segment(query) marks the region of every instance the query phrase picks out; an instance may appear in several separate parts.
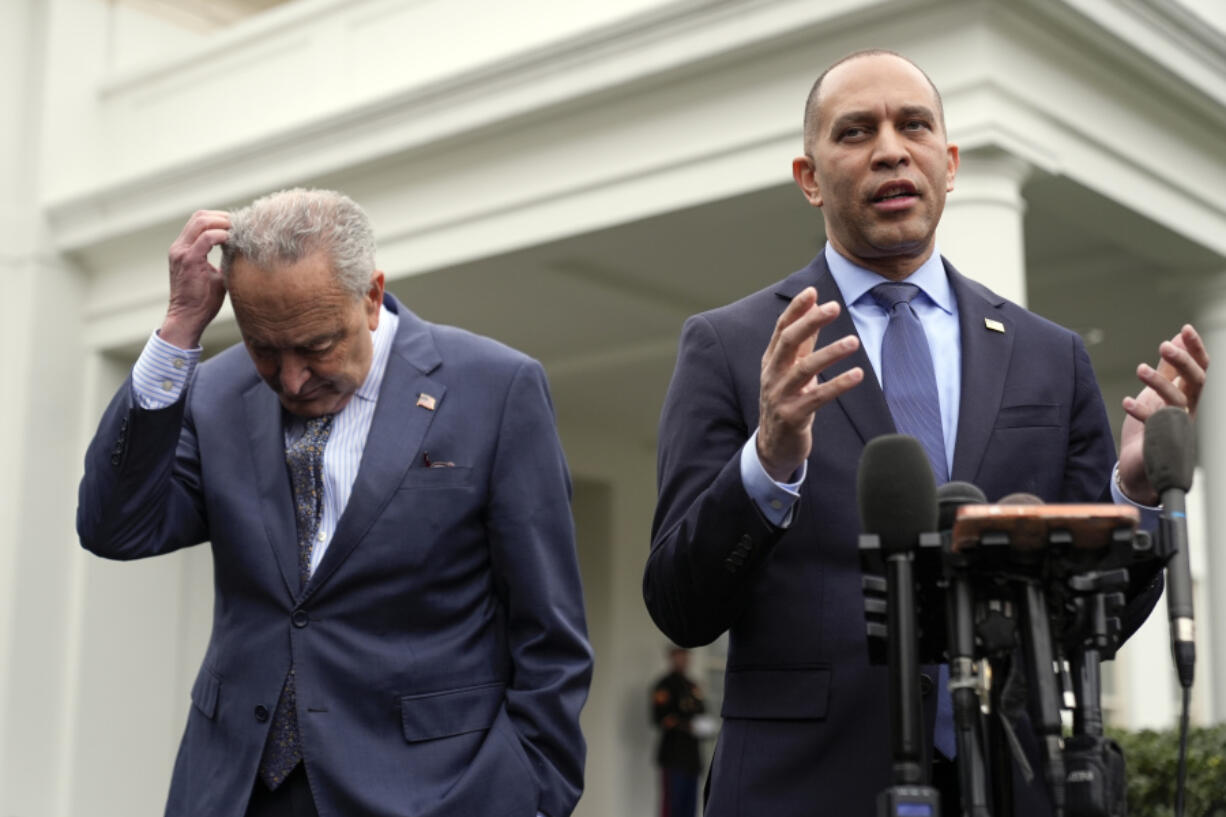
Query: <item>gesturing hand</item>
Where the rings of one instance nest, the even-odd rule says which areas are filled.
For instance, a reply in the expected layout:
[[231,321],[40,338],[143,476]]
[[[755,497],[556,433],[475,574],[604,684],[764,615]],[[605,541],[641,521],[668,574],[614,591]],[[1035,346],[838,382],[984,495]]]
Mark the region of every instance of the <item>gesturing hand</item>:
[[826,382],[818,382],[817,375],[830,365],[845,358],[858,348],[860,340],[854,335],[848,335],[820,348],[816,344],[820,330],[830,324],[840,313],[839,303],[832,301],[818,305],[816,289],[808,287],[794,298],[779,318],[762,359],[760,386],[760,412],[757,448],[759,458],[768,474],[777,481],[786,481],[804,462],[812,448],[812,424],[816,410],[861,382],[865,374],[860,367],[855,367]]
[[1156,369],[1143,362],[1137,367],[1137,377],[1146,385],[1137,396],[1124,398],[1123,407],[1127,414],[1122,430],[1119,469],[1123,492],[1135,501],[1148,505],[1155,505],[1159,499],[1145,475],[1143,456],[1144,423],[1154,411],[1167,405],[1185,408],[1194,420],[1199,399],[1207,377],[1209,356],[1202,340],[1190,323],[1170,340],[1162,343],[1159,348],[1160,362]]
[[204,330],[219,311],[225,297],[225,289],[220,271],[208,261],[208,254],[213,247],[227,240],[230,221],[227,212],[201,210],[192,215],[169,250],[170,293],[166,316],[160,331],[162,339],[180,348],[187,349],[196,347]]

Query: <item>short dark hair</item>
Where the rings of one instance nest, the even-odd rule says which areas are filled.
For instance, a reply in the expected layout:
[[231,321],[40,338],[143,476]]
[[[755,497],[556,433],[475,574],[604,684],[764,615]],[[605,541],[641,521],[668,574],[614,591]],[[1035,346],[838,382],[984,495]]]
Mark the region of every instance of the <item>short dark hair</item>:
[[847,62],[866,57],[879,56],[892,56],[902,60],[916,68],[929,84],[937,103],[937,112],[942,131],[946,132],[942,97],[935,84],[923,69],[910,59],[899,53],[891,50],[875,48],[860,50],[847,55],[830,65],[815,81],[806,99],[803,122],[803,135],[806,152],[809,151],[810,142],[817,124],[820,92],[824,80],[831,71]]

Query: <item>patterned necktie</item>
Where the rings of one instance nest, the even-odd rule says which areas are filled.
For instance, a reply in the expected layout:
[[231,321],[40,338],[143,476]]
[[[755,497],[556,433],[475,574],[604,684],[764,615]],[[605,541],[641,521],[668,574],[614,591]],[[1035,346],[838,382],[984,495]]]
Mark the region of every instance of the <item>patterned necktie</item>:
[[[916,285],[905,283],[884,283],[874,287],[869,293],[889,315],[889,322],[882,341],[881,358],[881,378],[886,400],[898,431],[916,438],[925,450],[939,486],[949,480],[936,379],[930,351],[923,328],[910,303],[920,291]],[[951,698],[948,688],[949,672],[947,663],[939,667],[937,690],[937,713],[933,744],[948,759],[956,757],[956,740]]]
[[889,313],[889,322],[882,341],[881,356],[881,380],[887,403],[899,433],[915,437],[923,446],[934,472],[938,486],[949,480],[937,387],[931,355],[923,328],[910,303],[919,292],[917,285],[902,283],[885,283],[873,287],[870,293],[880,306]]
[[[310,577],[312,555],[322,512],[323,486],[323,453],[332,429],[333,415],[307,419],[304,433],[286,447],[286,460],[292,485],[297,532],[300,587],[305,587]],[[276,789],[302,759],[300,736],[298,730],[294,668],[291,664],[275,711],[259,769],[259,775],[270,790]]]

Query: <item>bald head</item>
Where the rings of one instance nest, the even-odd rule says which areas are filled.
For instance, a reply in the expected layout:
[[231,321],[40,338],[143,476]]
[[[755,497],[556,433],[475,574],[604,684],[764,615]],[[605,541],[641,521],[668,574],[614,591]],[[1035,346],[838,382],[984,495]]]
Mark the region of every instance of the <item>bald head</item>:
[[820,75],[813,85],[807,98],[804,113],[804,146],[807,154],[812,155],[815,149],[816,137],[823,124],[821,116],[822,89],[828,77],[833,73],[853,62],[868,58],[891,58],[899,60],[910,66],[922,77],[931,90],[942,133],[946,132],[942,99],[939,91],[925,72],[911,60],[896,52],[885,49],[866,49],[851,53],[832,64]]

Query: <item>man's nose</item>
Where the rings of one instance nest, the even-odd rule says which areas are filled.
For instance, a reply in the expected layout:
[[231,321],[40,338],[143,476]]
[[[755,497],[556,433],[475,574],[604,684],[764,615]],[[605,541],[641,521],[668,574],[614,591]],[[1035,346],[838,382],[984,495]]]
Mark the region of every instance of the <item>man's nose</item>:
[[310,372],[307,366],[293,355],[288,355],[282,358],[280,370],[278,376],[282,392],[290,396],[297,396],[310,377]]
[[874,167],[893,167],[909,162],[909,154],[902,136],[892,128],[881,128],[874,143],[873,161]]

